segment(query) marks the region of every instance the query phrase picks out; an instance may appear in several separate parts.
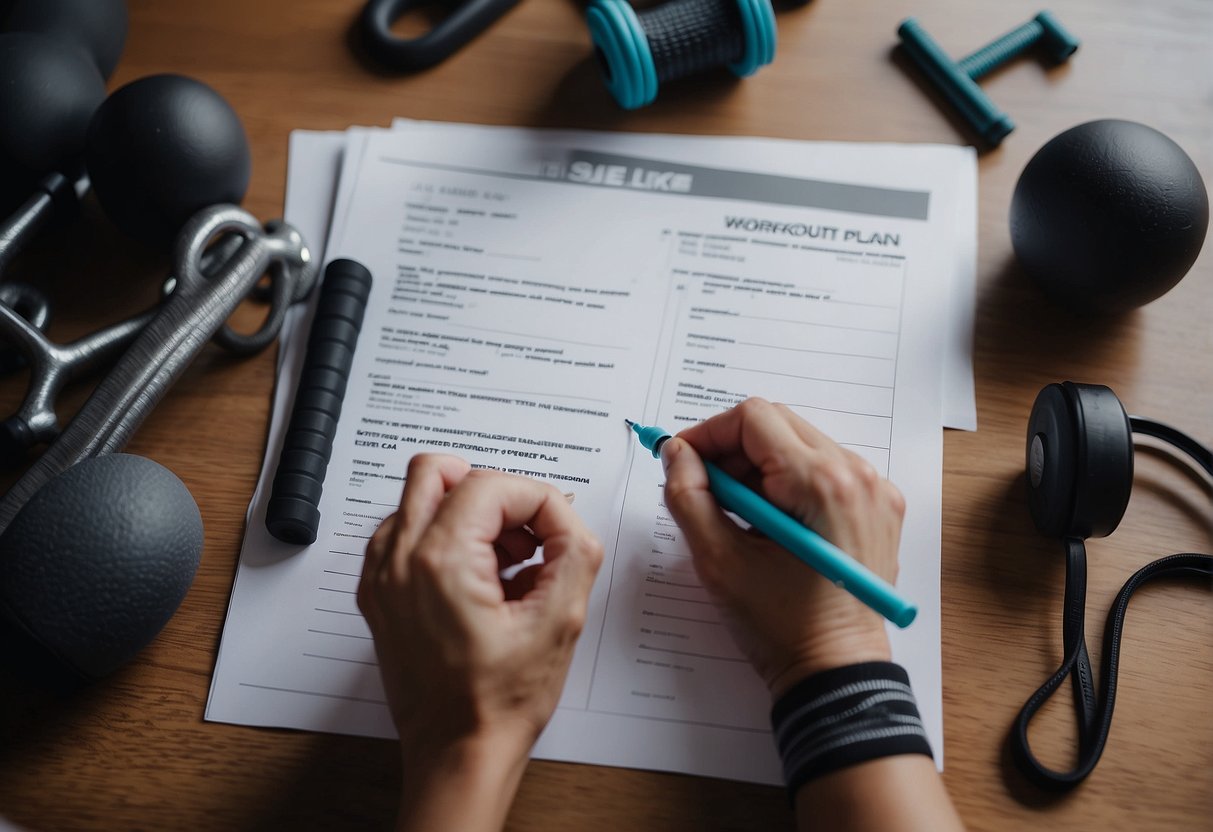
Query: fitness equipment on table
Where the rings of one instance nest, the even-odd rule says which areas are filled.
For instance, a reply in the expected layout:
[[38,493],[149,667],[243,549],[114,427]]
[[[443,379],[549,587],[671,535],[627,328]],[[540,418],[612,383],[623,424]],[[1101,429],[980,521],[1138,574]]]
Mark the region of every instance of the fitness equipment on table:
[[[727,66],[737,77],[749,76],[774,59],[777,35],[771,0],[669,0],[664,4],[637,11],[625,0],[590,0],[585,17],[603,79],[619,105],[632,110],[655,100],[659,85],[719,66]],[[433,66],[456,51],[516,4],[517,0],[466,0],[425,35],[410,39],[398,37],[391,32],[392,23],[417,4],[417,0],[368,0],[358,22],[369,55],[378,63],[394,70],[418,70]]]
[[1031,20],[1005,34],[986,46],[958,61],[952,61],[915,18],[908,18],[900,24],[897,32],[904,51],[923,71],[928,81],[946,97],[960,115],[988,145],[997,146],[1014,128],[1014,122],[985,95],[976,82],[989,73],[1013,59],[1038,46],[1054,64],[1064,62],[1077,50],[1080,42],[1062,26],[1050,12],[1043,11]]
[[1010,234],[1016,257],[1024,269],[1053,300],[1077,312],[1118,313],[1148,303],[1172,289],[1190,269],[1201,249],[1209,222],[1209,197],[1195,164],[1177,144],[1156,129],[1134,122],[1110,119],[1088,122],[1064,131],[1045,144],[1026,165],[1016,185],[1010,208]]
[[625,0],[591,0],[586,13],[586,20],[605,84],[621,107],[631,110],[651,103],[657,96],[659,85],[718,66],[726,66],[739,77],[747,77],[774,60],[777,39],[774,13],[769,0],[673,0],[638,12]]
[[[97,91],[97,69],[64,39],[26,33],[0,34],[0,77],[13,79],[0,90],[5,108],[16,101],[33,123],[28,134],[0,126],[0,164],[41,177],[21,208],[0,229],[0,270],[39,231],[88,190],[91,176],[100,203],[116,224],[154,242],[176,234],[171,291],[158,307],[123,325],[120,337],[96,336],[95,352],[117,352],[114,341],[132,344],[58,437],[0,501],[0,612],[69,670],[90,678],[112,672],[151,640],[180,604],[198,566],[203,541],[200,515],[188,491],[173,474],[150,460],[117,453],[209,339],[240,354],[260,350],[275,338],[291,303],[308,295],[317,269],[297,231],[282,223],[261,224],[237,205],[248,182],[248,147],[237,117],[219,96],[200,82],[178,76],[151,76],[120,89],[88,118],[82,118]],[[0,315],[0,329],[33,359],[34,387],[46,389],[48,373],[72,371],[71,360],[49,349],[36,321],[25,321],[10,312]],[[234,333],[225,323],[231,313],[268,273],[270,310],[263,325],[252,335]],[[40,95],[47,76],[76,78],[75,95]],[[30,136],[52,138],[53,153],[40,156],[21,143]],[[87,157],[88,175],[83,172],[79,156]]]
[[[1161,558],[1139,569],[1123,586],[1110,610],[1105,628],[1105,651],[1100,691],[1097,695],[1084,633],[1086,570],[1085,538],[1107,536],[1117,527],[1126,509],[1133,484],[1133,433],[1151,436],[1173,446],[1213,477],[1213,450],[1169,425],[1127,414],[1117,396],[1106,386],[1066,382],[1046,386],[1037,397],[1028,422],[1026,455],[1029,506],[1035,526],[1045,535],[1062,538],[1067,557],[1063,615],[1064,660],[1056,672],[1029,698],[1015,720],[1010,737],[1013,759],[1026,776],[1042,787],[1063,790],[1077,785],[1093,771],[1107,740],[1114,708],[1120,644],[1125,613],[1132,594],[1143,584],[1158,577],[1196,577],[1208,582],[1213,576],[1213,556],[1186,552]],[[1045,768],[1031,751],[1028,736],[1028,724],[1041,706],[1071,674],[1078,725],[1079,750],[1077,764],[1067,772]]]

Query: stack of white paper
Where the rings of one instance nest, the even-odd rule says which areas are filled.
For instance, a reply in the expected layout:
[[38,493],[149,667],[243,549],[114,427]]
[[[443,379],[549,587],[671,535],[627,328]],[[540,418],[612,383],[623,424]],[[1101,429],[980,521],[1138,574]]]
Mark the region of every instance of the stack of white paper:
[[781,774],[769,731],[767,694],[722,627],[720,613],[697,582],[681,535],[661,503],[661,468],[627,433],[623,418],[680,429],[754,395],[781,401],[875,465],[909,495],[898,588],[921,608],[912,628],[891,632],[896,660],[908,668],[938,761],[942,764],[939,600],[941,425],[975,428],[970,347],[975,249],[975,158],[970,148],[809,143],[778,140],[543,131],[401,121],[392,128],[292,135],[286,216],[330,259],[348,256],[368,266],[375,280],[325,484],[318,541],[303,549],[279,543],[264,529],[264,509],[306,339],[307,311],[299,313],[285,336],[265,467],[249,511],[248,528],[207,709],[208,720],[392,737],[372,643],[354,598],[367,537],[398,502],[407,460],[421,450],[457,453],[475,464],[535,476],[576,494],[576,508],[604,542],[607,555],[559,709],[534,752],[542,758],[679,771],[778,784]]

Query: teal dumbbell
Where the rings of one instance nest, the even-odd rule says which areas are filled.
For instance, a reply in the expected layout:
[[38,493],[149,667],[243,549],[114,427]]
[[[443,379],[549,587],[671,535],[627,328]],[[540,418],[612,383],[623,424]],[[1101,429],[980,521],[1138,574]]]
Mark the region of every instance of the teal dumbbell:
[[952,61],[914,18],[907,18],[897,29],[904,51],[923,71],[928,79],[953,105],[969,125],[991,146],[995,146],[1014,129],[1014,122],[985,95],[976,82],[996,68],[1038,46],[1055,63],[1063,62],[1078,49],[1079,41],[1061,25],[1049,11],[1043,11],[1034,18],[959,61]]

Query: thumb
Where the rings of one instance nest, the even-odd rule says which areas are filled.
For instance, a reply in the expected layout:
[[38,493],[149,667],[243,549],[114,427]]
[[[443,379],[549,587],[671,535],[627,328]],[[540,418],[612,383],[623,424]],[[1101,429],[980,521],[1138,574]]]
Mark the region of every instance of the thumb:
[[714,583],[713,576],[723,577],[720,572],[720,557],[729,551],[741,551],[744,535],[743,531],[727,517],[710,491],[707,470],[694,448],[682,438],[674,437],[665,442],[661,449],[662,460],[666,475],[665,503],[686,538],[705,583]]

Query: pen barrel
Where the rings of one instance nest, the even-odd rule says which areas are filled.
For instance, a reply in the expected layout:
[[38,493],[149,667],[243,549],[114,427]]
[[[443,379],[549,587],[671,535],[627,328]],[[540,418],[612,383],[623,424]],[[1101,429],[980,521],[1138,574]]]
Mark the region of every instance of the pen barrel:
[[908,626],[917,615],[917,607],[899,595],[893,586],[859,562],[809,528],[778,508],[710,462],[705,462],[711,491],[722,508],[737,515],[826,578],[901,628]]

